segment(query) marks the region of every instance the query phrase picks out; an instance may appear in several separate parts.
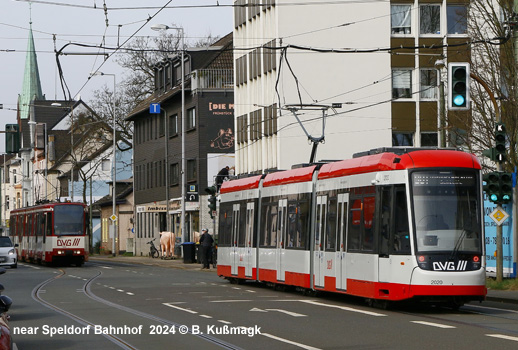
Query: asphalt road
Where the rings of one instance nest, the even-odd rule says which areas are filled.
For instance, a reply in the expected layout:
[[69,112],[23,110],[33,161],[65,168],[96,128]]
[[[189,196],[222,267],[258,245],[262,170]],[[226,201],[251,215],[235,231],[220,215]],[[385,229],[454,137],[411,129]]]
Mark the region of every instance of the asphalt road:
[[487,349],[516,349],[518,345],[518,305],[485,302],[467,305],[456,311],[438,308],[408,306],[385,310],[368,307],[360,299],[333,295],[309,297],[294,291],[280,291],[253,283],[234,285],[210,272],[193,270],[169,269],[152,266],[99,262],[91,262],[82,267],[45,267],[20,263],[18,269],[7,270],[0,278],[6,289],[4,293],[13,299],[10,324],[18,350],[37,349],[240,349]]

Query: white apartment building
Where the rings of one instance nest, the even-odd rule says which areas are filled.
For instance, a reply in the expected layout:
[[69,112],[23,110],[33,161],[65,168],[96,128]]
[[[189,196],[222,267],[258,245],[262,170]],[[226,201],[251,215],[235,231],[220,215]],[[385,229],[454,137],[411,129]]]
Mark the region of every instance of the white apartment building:
[[[446,77],[446,70],[440,68],[439,62],[467,62],[470,54],[468,45],[447,49],[447,45],[467,42],[466,18],[468,1],[406,0],[385,2],[375,1],[337,1],[313,0],[307,3],[284,0],[256,1],[237,0],[235,9],[234,42],[236,141],[236,174],[259,173],[266,170],[289,169],[292,165],[309,162],[312,146],[305,133],[317,138],[321,136],[325,119],[324,143],[319,144],[315,160],[332,160],[349,158],[355,153],[375,148],[397,146],[444,146],[461,128],[469,128],[470,113],[466,111],[449,112],[441,121],[439,87],[441,76]],[[341,108],[331,108],[333,104],[341,104]],[[304,131],[297,118],[303,123]]]

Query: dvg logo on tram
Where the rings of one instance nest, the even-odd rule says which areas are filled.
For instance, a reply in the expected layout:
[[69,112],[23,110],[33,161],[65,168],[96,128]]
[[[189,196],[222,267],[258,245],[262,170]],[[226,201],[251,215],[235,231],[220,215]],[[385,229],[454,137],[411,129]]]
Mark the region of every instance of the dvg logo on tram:
[[80,242],[80,238],[76,238],[74,239],[58,239],[57,242],[57,246],[60,247],[74,247],[79,246]]
[[436,271],[462,271],[466,270],[467,265],[467,261],[461,260],[459,261],[458,262],[456,266],[454,262],[433,262],[433,270]]

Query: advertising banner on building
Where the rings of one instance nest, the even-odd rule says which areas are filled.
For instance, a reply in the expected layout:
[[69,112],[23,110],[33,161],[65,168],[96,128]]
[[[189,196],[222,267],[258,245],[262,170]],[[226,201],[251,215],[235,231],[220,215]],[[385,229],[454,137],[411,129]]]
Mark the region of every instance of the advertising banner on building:
[[502,205],[503,211],[494,211],[497,209],[497,205],[488,200],[486,195],[484,193],[484,215],[485,235],[486,265],[488,276],[496,276],[496,262],[497,240],[496,235],[498,219],[506,215],[510,216],[501,223],[502,229],[503,255],[503,277],[516,277],[516,270],[514,246],[512,218],[512,204],[508,204]]

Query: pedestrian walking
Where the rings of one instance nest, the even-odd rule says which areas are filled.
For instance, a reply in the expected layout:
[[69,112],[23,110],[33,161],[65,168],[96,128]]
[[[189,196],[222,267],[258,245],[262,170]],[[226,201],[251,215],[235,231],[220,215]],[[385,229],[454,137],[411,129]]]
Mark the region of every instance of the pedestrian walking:
[[202,234],[199,240],[200,245],[201,247],[202,257],[202,261],[203,265],[202,269],[210,269],[210,267],[209,263],[212,251],[212,246],[214,241],[212,237],[209,233],[208,228],[207,230],[206,228],[202,230]]

